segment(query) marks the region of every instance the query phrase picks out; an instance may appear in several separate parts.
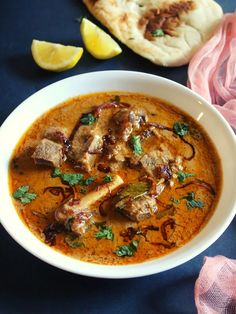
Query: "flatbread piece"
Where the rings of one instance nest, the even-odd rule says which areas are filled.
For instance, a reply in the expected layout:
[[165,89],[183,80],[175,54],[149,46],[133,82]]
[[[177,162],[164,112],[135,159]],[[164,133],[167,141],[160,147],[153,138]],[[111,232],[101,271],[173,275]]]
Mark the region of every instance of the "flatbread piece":
[[90,12],[115,36],[135,52],[156,64],[164,66],[180,66],[188,63],[196,51],[209,39],[220,22],[223,15],[222,9],[219,4],[212,0],[83,0]]

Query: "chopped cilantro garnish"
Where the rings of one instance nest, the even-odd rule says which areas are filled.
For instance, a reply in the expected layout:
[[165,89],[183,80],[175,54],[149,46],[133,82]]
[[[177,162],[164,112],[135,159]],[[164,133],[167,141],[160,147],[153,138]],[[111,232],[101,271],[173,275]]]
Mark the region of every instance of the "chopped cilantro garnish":
[[29,186],[24,185],[20,187],[13,193],[14,198],[19,198],[23,196],[27,191],[28,193],[29,187]]
[[[79,184],[85,186],[87,186],[91,184],[95,180],[94,177],[91,176],[86,179],[82,178],[84,177],[83,174],[79,173],[62,173],[59,169],[55,168],[52,174],[52,177],[60,177],[63,183],[71,186]],[[85,189],[84,192],[86,192]],[[83,193],[82,191],[81,193]]]
[[80,122],[85,125],[91,125],[95,123],[96,119],[93,114],[89,113],[87,114],[85,114],[80,118]]
[[79,191],[81,194],[85,194],[86,193],[86,189],[81,188]]
[[192,177],[196,175],[195,174],[183,172],[181,171],[180,170],[177,174],[179,182],[182,183],[186,182],[185,181],[188,177]]
[[95,178],[91,176],[86,179],[81,180],[80,184],[86,186],[88,186],[89,185],[95,181]]
[[75,185],[80,184],[83,178],[83,175],[79,173],[65,173],[61,175],[61,180],[62,178],[63,183],[68,184],[71,186]]
[[157,29],[152,32],[152,36],[155,37],[163,37],[165,34],[163,30],[164,29],[159,28]]
[[29,190],[29,186],[25,185],[22,185],[13,193],[13,197],[20,200],[22,204],[27,204],[29,203],[37,197],[37,195],[36,193],[32,193],[28,192]]
[[181,199],[186,199],[187,208],[191,210],[191,209],[196,208],[203,208],[204,206],[204,202],[200,200],[196,200],[195,198],[195,194],[194,192],[190,192],[186,195],[188,196],[186,196]]
[[61,169],[55,168],[51,176],[54,178],[57,177],[61,177],[62,173],[60,170]]
[[138,136],[132,135],[131,140],[131,144],[133,151],[134,154],[137,155],[141,155],[142,151],[141,141],[140,140],[140,136]]
[[137,250],[139,243],[139,241],[135,240],[134,240],[128,245],[119,246],[115,252],[117,256],[121,257],[128,256],[133,256],[134,254]]
[[113,240],[114,236],[113,232],[112,231],[112,227],[109,227],[104,225],[100,225],[99,228],[100,229],[96,234],[95,236],[97,240],[98,239],[105,238],[109,240]]
[[111,175],[107,175],[103,177],[103,181],[106,183],[113,181],[112,180],[112,176]]
[[173,130],[175,134],[180,135],[178,136],[182,137],[188,134],[189,130],[189,125],[185,123],[181,122],[175,122],[173,126]]

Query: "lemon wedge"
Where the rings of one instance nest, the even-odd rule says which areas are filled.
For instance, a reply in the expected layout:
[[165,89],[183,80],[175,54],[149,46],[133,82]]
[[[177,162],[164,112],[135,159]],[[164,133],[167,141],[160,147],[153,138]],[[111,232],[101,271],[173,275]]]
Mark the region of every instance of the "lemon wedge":
[[87,19],[83,18],[81,23],[80,28],[81,33],[84,44],[89,53],[94,57],[98,59],[108,59],[116,56],[120,54],[122,51],[121,47],[117,44],[115,40],[113,40],[111,36],[105,32],[100,28],[96,25]]
[[83,53],[83,48],[79,47],[61,45],[61,44],[54,43],[43,41],[33,39],[31,47],[32,55],[35,62],[42,68],[48,70],[57,72],[66,70],[70,69],[75,66],[80,59]]

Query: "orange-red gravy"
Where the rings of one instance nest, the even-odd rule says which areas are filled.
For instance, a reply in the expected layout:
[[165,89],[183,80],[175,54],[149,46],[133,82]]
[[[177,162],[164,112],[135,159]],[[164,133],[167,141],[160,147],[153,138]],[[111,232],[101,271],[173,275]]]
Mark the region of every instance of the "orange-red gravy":
[[[181,185],[176,178],[173,187],[168,186],[159,197],[158,213],[147,220],[137,223],[131,221],[117,213],[111,208],[107,217],[94,217],[99,221],[106,221],[106,225],[111,226],[114,234],[113,241],[105,239],[96,240],[95,235],[98,229],[94,224],[83,238],[84,247],[76,248],[71,248],[64,241],[65,233],[56,235],[56,244],[52,247],[63,253],[88,262],[117,265],[121,264],[138,263],[165,255],[179,248],[192,239],[200,231],[210,218],[216,206],[220,193],[222,177],[219,157],[212,143],[206,133],[195,120],[171,105],[155,98],[140,94],[115,92],[117,93],[99,93],[80,96],[69,100],[50,110],[32,124],[17,146],[13,154],[9,169],[10,189],[12,193],[21,185],[29,185],[31,191],[37,193],[37,198],[29,204],[23,205],[17,200],[13,200],[18,213],[30,230],[40,239],[44,241],[43,229],[54,220],[54,212],[61,202],[61,196],[55,196],[43,190],[49,186],[62,186],[60,179],[51,177],[52,168],[35,165],[31,157],[35,146],[42,137],[45,129],[51,126],[62,126],[67,128],[71,131],[82,113],[89,112],[93,107],[119,95],[122,101],[132,105],[145,108],[149,116],[149,120],[171,127],[177,121],[184,119],[190,126],[190,134],[185,137],[195,148],[196,154],[193,159],[184,161],[184,171],[195,174],[195,178],[208,182],[216,192],[215,197],[205,189],[198,186],[191,185],[179,190],[174,189]],[[118,246],[130,244],[119,234],[125,229],[130,226],[134,227],[152,225],[159,227],[168,219],[175,219],[175,225],[174,229],[167,227],[168,242],[175,243],[174,247],[168,248],[160,244],[164,242],[160,231],[148,231],[146,238],[138,235],[139,245],[137,252],[131,257],[119,257],[114,253]],[[204,207],[189,210],[186,205],[186,200],[182,199],[189,192],[194,192],[197,199],[201,199],[204,203]],[[126,183],[138,180],[139,170],[124,168],[117,172]],[[97,171],[96,166],[90,174],[96,178],[95,182],[85,189],[88,191],[94,189],[103,182],[104,173]],[[175,137],[172,144],[177,153],[190,154],[189,147]],[[154,149],[158,142],[155,136],[142,145],[145,151]],[[66,162],[61,166],[61,171],[72,173],[81,171],[75,169],[70,163]],[[112,108],[103,112],[101,116],[105,123],[114,113]],[[163,131],[162,142],[168,134]],[[175,199],[180,200],[178,204],[173,203]],[[167,204],[169,209],[165,209]]]

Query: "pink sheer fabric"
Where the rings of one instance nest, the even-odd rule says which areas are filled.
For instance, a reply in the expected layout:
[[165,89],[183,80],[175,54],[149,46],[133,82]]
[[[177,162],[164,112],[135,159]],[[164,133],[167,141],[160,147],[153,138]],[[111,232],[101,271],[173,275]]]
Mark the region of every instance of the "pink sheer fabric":
[[198,314],[236,314],[236,260],[230,259],[223,256],[217,256],[215,257],[205,257],[205,261],[195,285],[195,301],[198,312]]
[[235,13],[225,14],[221,23],[215,33],[211,38],[194,56],[190,62],[188,70],[188,86],[203,97],[217,108],[230,124],[234,128],[236,129],[236,11]]

